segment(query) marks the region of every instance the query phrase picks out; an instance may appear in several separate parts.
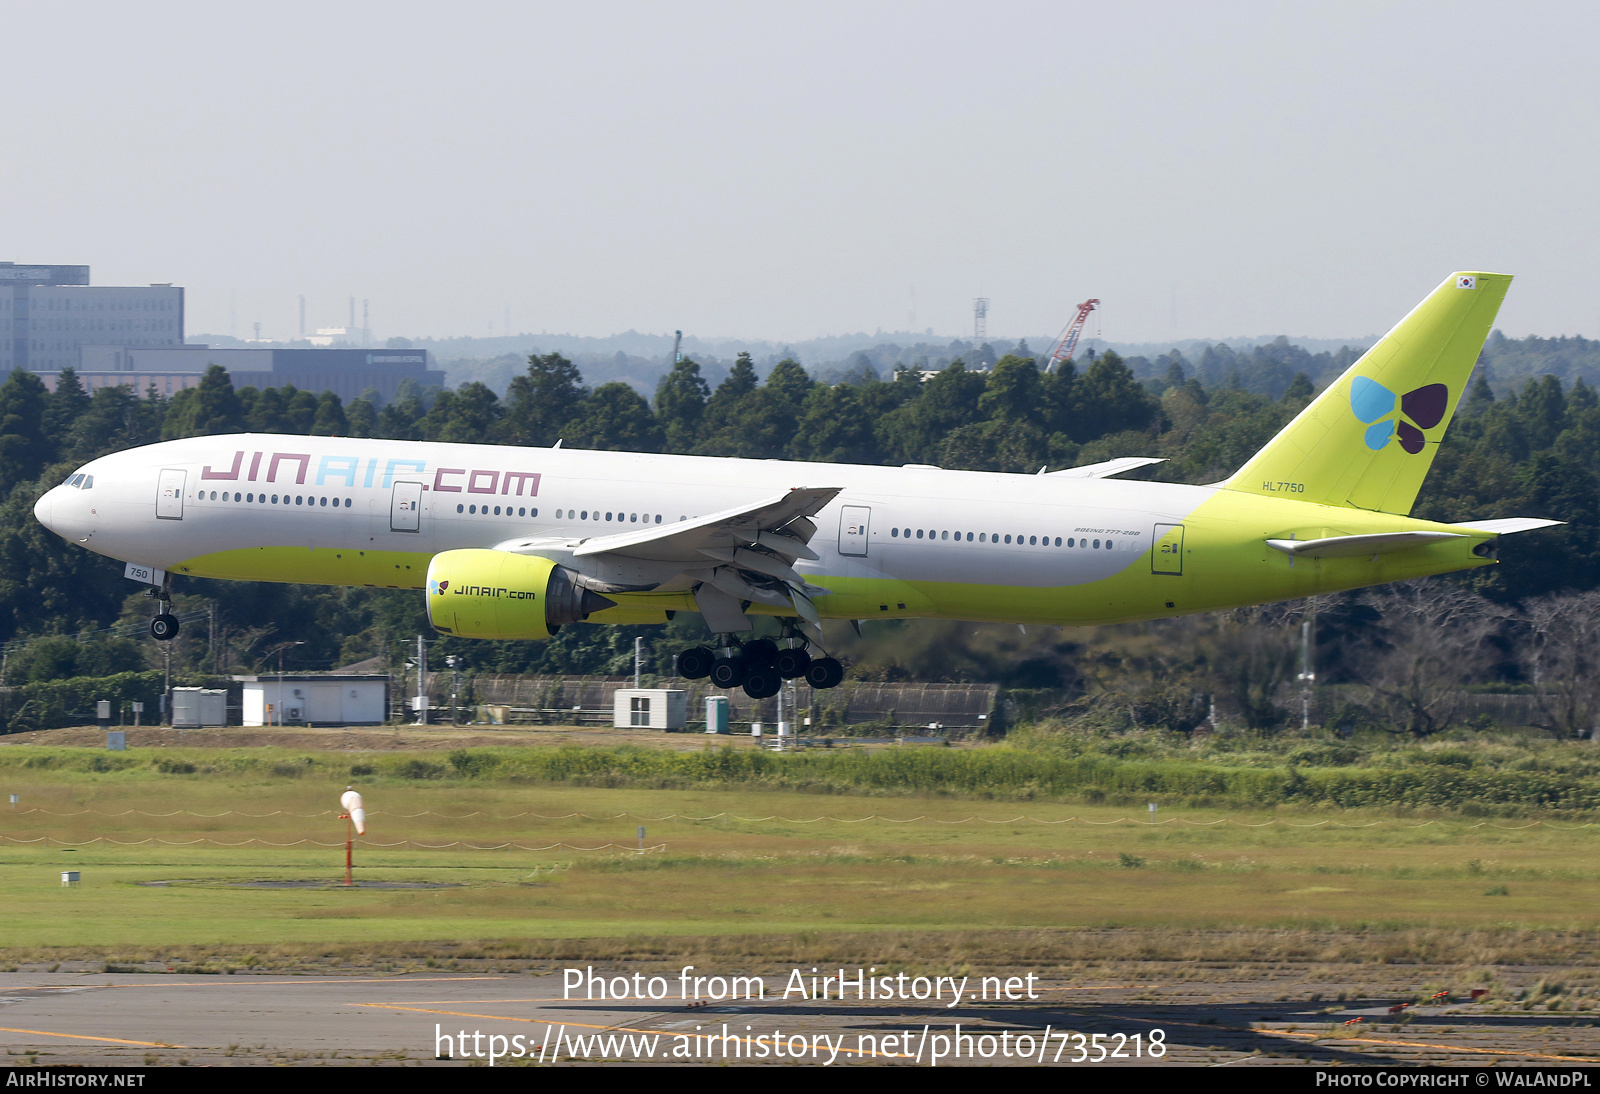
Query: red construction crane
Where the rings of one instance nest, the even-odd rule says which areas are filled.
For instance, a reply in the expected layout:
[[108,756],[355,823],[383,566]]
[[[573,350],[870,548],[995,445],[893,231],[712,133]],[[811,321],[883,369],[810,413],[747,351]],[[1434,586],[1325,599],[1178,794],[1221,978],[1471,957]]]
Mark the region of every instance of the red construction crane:
[[1048,357],[1046,372],[1053,370],[1061,360],[1071,361],[1080,335],[1088,317],[1100,302],[1097,298],[1080,303],[1075,317],[1063,331],[1054,344]]

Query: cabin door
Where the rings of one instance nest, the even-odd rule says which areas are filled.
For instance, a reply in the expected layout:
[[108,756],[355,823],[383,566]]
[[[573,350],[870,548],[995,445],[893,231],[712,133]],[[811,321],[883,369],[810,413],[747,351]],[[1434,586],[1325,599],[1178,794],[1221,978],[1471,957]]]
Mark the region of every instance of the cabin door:
[[1151,559],[1152,573],[1156,575],[1183,576],[1184,537],[1184,526],[1180,524],[1156,524],[1154,527]]
[[839,551],[841,555],[860,557],[865,557],[868,553],[868,541],[870,517],[870,508],[862,506],[842,506],[839,540]]
[[157,519],[181,520],[183,516],[183,500],[186,478],[186,472],[182,469],[162,469],[159,474],[156,507]]
[[391,509],[391,530],[398,532],[420,532],[420,504],[422,489],[422,483],[397,481],[393,485]]

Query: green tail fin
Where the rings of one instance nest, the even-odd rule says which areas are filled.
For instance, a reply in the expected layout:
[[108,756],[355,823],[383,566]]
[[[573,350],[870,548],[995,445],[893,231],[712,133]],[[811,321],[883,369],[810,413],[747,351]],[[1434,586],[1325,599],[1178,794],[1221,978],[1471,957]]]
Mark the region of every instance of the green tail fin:
[[1466,386],[1511,280],[1509,275],[1461,272],[1452,275],[1354,364],[1223,485],[1228,489],[1398,514],[1408,514]]

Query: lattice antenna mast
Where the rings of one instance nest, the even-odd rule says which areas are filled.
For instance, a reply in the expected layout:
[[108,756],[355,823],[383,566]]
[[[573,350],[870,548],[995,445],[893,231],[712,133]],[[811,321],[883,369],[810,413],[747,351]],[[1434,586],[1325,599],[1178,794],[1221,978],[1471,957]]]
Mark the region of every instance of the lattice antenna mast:
[[986,318],[989,305],[989,298],[980,297],[974,299],[974,340],[980,345],[986,341]]
[[1077,314],[1063,331],[1054,344],[1048,356],[1048,361],[1045,372],[1050,372],[1062,361],[1071,361],[1081,334],[1088,317],[1101,302],[1096,298],[1079,303]]

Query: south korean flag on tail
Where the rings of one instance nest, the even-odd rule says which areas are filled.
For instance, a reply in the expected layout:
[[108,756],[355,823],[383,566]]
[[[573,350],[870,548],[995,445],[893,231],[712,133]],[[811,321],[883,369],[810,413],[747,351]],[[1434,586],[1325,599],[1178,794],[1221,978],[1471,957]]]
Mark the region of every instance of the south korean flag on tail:
[[1456,277],[1456,287],[1459,289],[1472,290],[1476,288],[1476,278],[1472,275],[1461,275]]

